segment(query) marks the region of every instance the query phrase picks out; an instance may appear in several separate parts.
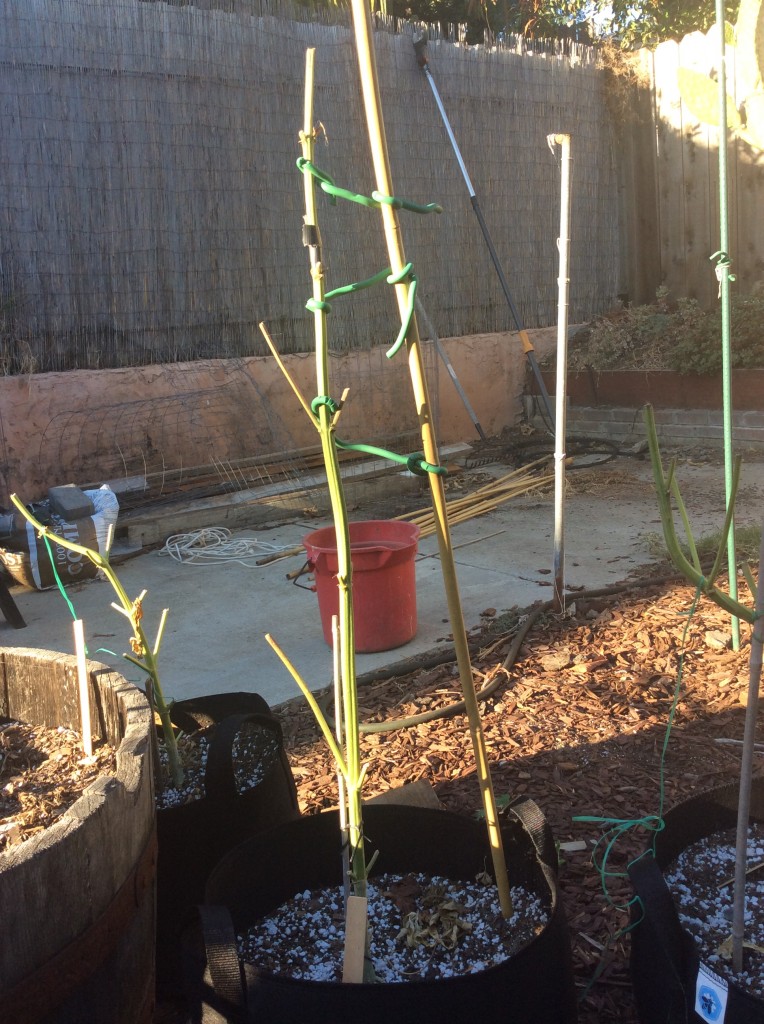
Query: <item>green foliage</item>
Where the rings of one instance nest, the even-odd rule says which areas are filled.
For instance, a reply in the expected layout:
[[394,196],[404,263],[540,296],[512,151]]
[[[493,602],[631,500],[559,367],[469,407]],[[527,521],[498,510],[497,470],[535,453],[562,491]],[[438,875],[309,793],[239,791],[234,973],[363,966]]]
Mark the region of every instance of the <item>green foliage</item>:
[[[755,149],[764,148],[764,86],[762,82],[762,62],[764,58],[764,3],[760,0],[741,0],[733,38],[736,49],[737,95],[742,98],[737,108],[733,96],[727,95],[727,127]],[[679,91],[683,101],[693,115],[702,123],[714,126],[719,126],[719,91],[717,82],[712,76],[687,68],[678,68]],[[730,27],[725,22],[725,41]]]
[[[722,372],[721,310],[704,311],[694,299],[683,299],[669,305],[665,289],[659,289],[656,304],[628,308],[599,319],[572,339],[569,350],[569,368],[575,370],[671,370],[685,374],[714,374]],[[764,368],[764,298],[756,296],[734,296],[730,304],[731,336],[731,363],[733,368]]]
[[[682,99],[693,115],[702,123],[719,126],[719,90],[716,82],[706,75],[693,69],[681,67],[678,70],[678,83]],[[734,132],[742,126],[742,119],[735,107],[734,100],[728,94],[727,101],[727,127]]]
[[[669,368],[685,373],[712,374],[721,372],[722,364],[721,329],[721,311],[717,309],[711,313],[701,316],[694,315],[677,334],[676,342],[670,353]],[[750,296],[743,297],[735,296],[730,303],[731,364],[733,369],[759,368],[764,367],[764,299]]]
[[[401,18],[411,18],[430,23],[467,23],[472,34],[482,35],[485,28],[498,32],[516,33],[536,38],[574,38],[584,41],[615,40],[626,49],[655,45],[665,39],[679,39],[691,31],[708,29],[714,22],[716,0],[610,0],[388,0],[388,11]],[[734,22],[740,0],[729,0],[725,4],[725,16]]]

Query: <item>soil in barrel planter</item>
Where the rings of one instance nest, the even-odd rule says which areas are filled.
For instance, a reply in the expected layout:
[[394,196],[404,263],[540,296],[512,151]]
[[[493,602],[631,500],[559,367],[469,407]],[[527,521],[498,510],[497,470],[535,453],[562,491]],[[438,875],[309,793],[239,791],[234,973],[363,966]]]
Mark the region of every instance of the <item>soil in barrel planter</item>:
[[673,895],[683,928],[694,940],[701,960],[719,975],[764,1001],[764,827],[756,824],[749,827],[747,848],[748,868],[745,891],[745,942],[742,975],[732,970],[731,948],[733,898],[733,878],[735,870],[735,831],[731,830],[713,834],[685,848],[676,860],[665,872],[666,881]]
[[[240,794],[261,784],[271,770],[279,755],[280,745],[273,731],[255,722],[244,722],[236,735],[232,749],[232,762],[237,792]],[[210,735],[216,726],[212,725],[193,733],[181,734],[178,739],[179,752],[184,772],[184,781],[180,788],[167,787],[157,794],[156,801],[158,809],[180,806],[205,797],[205,776]],[[167,769],[167,758],[166,749],[160,737],[159,754],[163,767]]]
[[[549,914],[541,899],[520,887],[512,887],[513,916],[503,920],[495,887],[487,874],[472,883],[417,873],[404,876],[384,873],[368,883],[370,954],[378,982],[404,982],[412,980],[436,980],[480,971],[504,962],[530,943],[546,926]],[[327,982],[341,982],[344,941],[343,893],[339,886],[335,889],[308,890],[296,895],[237,938],[240,958],[271,974],[288,978]]]
[[55,823],[76,801],[88,786],[102,776],[116,774],[116,757],[114,749],[106,744],[95,746],[92,757],[86,757],[83,752],[81,737],[77,732],[63,727],[47,728],[13,720],[0,718],[0,852],[29,839]]

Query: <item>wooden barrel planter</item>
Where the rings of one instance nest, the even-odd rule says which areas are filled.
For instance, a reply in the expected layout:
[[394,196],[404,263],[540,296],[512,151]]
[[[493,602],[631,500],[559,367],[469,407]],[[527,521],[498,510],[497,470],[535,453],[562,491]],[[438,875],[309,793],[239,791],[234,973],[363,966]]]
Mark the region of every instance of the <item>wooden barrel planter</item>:
[[[4,938],[0,946],[0,1018],[12,1024],[148,1024],[152,1019],[154,999],[155,880],[156,868],[155,810],[150,755],[152,718],[148,702],[140,690],[104,666],[88,662],[94,740],[106,741],[117,750],[116,775],[99,777],[55,823],[37,835],[0,853],[0,919]],[[43,727],[80,729],[76,658],[46,651],[0,648],[0,715]]]

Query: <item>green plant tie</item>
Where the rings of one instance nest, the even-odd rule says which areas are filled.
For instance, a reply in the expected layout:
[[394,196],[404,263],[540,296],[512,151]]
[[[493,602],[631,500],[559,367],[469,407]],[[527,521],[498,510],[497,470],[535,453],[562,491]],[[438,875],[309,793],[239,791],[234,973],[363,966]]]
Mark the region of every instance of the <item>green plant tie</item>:
[[444,476],[448,474],[445,467],[432,464],[426,461],[423,453],[418,452],[407,455],[401,455],[375,446],[359,443],[353,443],[345,442],[337,438],[335,443],[344,450],[351,450],[380,457],[404,466],[411,472],[417,475],[424,476],[428,473]]
[[717,259],[717,263],[714,269],[719,285],[719,297],[721,297],[721,291],[722,281],[726,275],[728,280],[733,283],[736,279],[736,276],[728,271],[732,263],[731,258],[728,253],[720,250],[714,253],[709,259],[712,260]]
[[424,204],[418,204],[408,200],[390,196],[386,196],[376,191],[373,192],[371,197],[353,192],[336,185],[330,175],[316,166],[313,162],[301,156],[296,162],[298,169],[303,173],[308,173],[317,179],[321,188],[330,198],[331,203],[336,205],[336,199],[340,198],[373,209],[377,209],[383,204],[390,205],[395,209],[402,209],[421,214],[442,213],[442,207],[436,203]]
[[397,274],[392,274],[386,279],[388,283],[394,285],[409,280],[409,285],[405,315],[399,333],[391,348],[387,350],[386,357],[391,360],[400,349],[405,340],[409,330],[415,307],[417,281],[412,265],[409,261]]
[[[665,764],[668,745],[681,691],[688,631],[702,593],[698,585],[686,617],[686,621],[682,634],[675,687],[667,722],[661,751],[659,775],[659,801],[657,813],[634,819],[613,818],[587,815],[574,816],[572,820],[584,823],[594,823],[606,826],[606,831],[599,839],[592,853],[592,861],[600,876],[602,890],[609,903],[619,909],[626,909],[641,900],[635,895],[625,907],[619,907],[610,897],[607,885],[608,878],[627,878],[627,873],[608,870],[607,864],[614,846],[626,834],[638,827],[647,829],[653,833],[652,848],[633,860],[638,860],[645,856],[655,855],[655,837],[665,827],[663,817],[665,802]],[[635,922],[618,934],[625,934],[639,922]]]
[[384,204],[392,206],[395,209],[402,209],[412,212],[422,214],[436,213],[439,214],[443,212],[442,208],[438,203],[418,204],[412,201],[391,196],[387,196],[375,190],[372,193],[372,198],[380,205]]
[[311,409],[317,418],[319,407],[326,406],[332,416],[339,410],[340,406],[329,396],[325,395],[321,395],[314,398],[311,403]]
[[[401,348],[408,334],[415,308],[417,281],[410,261],[394,274],[389,267],[365,280],[337,288],[325,294],[323,301],[310,297],[305,306],[311,312],[328,314],[331,310],[330,298],[355,292],[383,281],[393,285],[409,282],[406,308],[400,330],[393,345],[386,351],[386,357],[391,360]],[[371,197],[349,191],[336,185],[330,175],[305,157],[298,157],[296,165],[302,174],[311,174],[319,183],[322,190],[329,195],[331,203],[336,205],[336,199],[341,198],[376,210],[384,205],[421,214],[442,213],[442,207],[437,203],[418,204],[411,201],[373,191]]]
[[405,316],[398,334],[394,343],[386,352],[386,356],[389,360],[396,355],[404,342],[409,330],[415,307],[417,282],[412,263],[408,262],[394,275],[389,267],[364,280],[336,288],[326,293],[323,300],[318,300],[312,297],[305,304],[308,311],[328,314],[332,308],[329,300],[335,297],[356,292],[376,284],[384,282],[393,285],[409,281],[409,286]]
[[[415,475],[424,476],[428,473],[446,476],[448,471],[445,467],[432,464],[426,461],[424,453],[417,452],[406,455],[401,455],[373,445],[347,442],[335,437],[335,442],[338,447],[344,450],[353,451],[380,457],[404,466]],[[315,397],[311,402],[311,411],[318,417],[318,410],[323,406],[327,407],[332,416],[341,409],[338,403],[329,396],[321,395]]]

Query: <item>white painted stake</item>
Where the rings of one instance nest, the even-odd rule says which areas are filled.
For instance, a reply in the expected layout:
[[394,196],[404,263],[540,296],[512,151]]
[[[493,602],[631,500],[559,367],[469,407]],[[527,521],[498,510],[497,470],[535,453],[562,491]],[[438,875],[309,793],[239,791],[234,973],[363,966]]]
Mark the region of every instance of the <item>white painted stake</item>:
[[78,619],[73,623],[76,656],[82,729],[83,748],[86,757],[92,757],[93,753],[89,685],[86,663],[83,621]]
[[566,134],[548,135],[547,141],[553,153],[555,145],[561,146],[561,199],[560,232],[558,240],[559,259],[557,356],[556,363],[555,456],[555,508],[553,565],[554,581],[554,608],[558,611],[564,611],[564,591],[565,587],[564,564],[564,509],[566,442],[566,387],[569,269],[569,221],[571,190],[570,167],[571,163],[570,136]]

